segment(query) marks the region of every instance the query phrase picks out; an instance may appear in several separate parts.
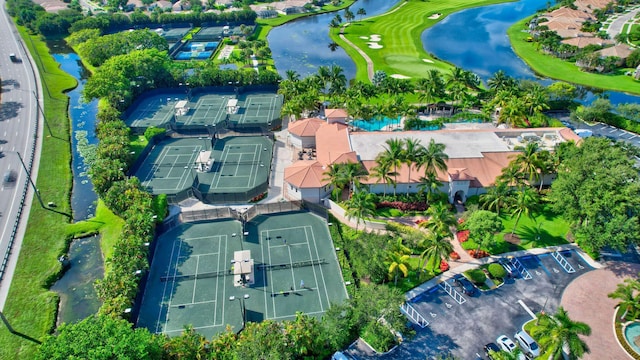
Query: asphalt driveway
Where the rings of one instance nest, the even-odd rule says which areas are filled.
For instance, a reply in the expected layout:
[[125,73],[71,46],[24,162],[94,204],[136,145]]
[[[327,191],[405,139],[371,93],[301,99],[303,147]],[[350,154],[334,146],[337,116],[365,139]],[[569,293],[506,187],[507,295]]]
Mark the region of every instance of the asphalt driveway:
[[531,278],[527,280],[522,278],[508,279],[499,289],[483,292],[478,292],[473,296],[462,295],[464,299],[461,304],[452,297],[440,285],[432,288],[413,300],[411,305],[430,322],[424,329],[417,327],[417,335],[412,339],[406,341],[390,353],[381,355],[367,355],[355,348],[349,349],[347,353],[357,359],[430,359],[439,354],[448,352],[460,359],[477,359],[479,354],[484,359],[483,345],[494,341],[500,335],[505,334],[513,339],[513,335],[524,323],[532,318],[530,313],[537,313],[544,309],[549,312],[554,312],[559,305],[563,293],[568,284],[581,275],[593,270],[575,251],[563,251],[564,258],[569,265],[565,267],[573,272],[569,273],[549,254],[523,256],[518,259],[527,271]]

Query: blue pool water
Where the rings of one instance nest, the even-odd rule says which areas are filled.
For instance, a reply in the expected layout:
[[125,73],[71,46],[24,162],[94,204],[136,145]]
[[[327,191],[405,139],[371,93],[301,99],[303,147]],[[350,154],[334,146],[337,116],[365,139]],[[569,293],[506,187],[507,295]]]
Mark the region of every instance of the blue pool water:
[[195,59],[204,60],[208,59],[213,53],[213,51],[192,52],[190,51],[181,51],[176,55],[176,60],[189,60],[193,58]]
[[368,121],[362,120],[355,120],[350,122],[351,125],[365,131],[379,131],[385,127],[389,125],[393,125],[394,129],[400,126],[400,117],[392,118],[385,117],[381,120],[372,120]]
[[640,347],[634,343],[634,339],[639,336],[640,336],[640,323],[636,322],[627,326],[624,331],[624,335],[629,345],[634,349],[636,353],[640,354]]

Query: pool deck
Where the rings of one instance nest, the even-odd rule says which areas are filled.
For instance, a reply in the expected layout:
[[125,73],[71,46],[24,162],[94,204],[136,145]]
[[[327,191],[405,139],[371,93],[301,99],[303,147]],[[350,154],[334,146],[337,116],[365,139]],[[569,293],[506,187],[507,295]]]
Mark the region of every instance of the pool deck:
[[590,326],[592,331],[591,336],[583,337],[591,352],[582,356],[585,360],[608,359],[633,359],[621,346],[617,340],[613,323],[618,299],[610,299],[607,295],[615,290],[617,285],[628,277],[635,277],[640,271],[640,264],[635,264],[624,262],[609,262],[605,268],[595,270],[587,273],[574,280],[565,290],[560,303],[567,311],[572,320],[584,322]]

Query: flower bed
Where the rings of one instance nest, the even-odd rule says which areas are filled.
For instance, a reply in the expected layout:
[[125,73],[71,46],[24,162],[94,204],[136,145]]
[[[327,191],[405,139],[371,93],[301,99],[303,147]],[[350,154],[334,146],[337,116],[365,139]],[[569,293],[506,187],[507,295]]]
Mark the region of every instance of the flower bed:
[[384,207],[394,208],[403,211],[425,211],[428,207],[426,203],[422,202],[413,202],[391,201],[382,201],[376,204],[376,208],[386,208]]
[[487,252],[483,250],[469,250],[468,252],[470,256],[477,259],[480,258],[488,257],[490,254]]
[[462,230],[458,232],[457,233],[458,242],[463,243],[469,240],[470,231],[468,230]]
[[451,252],[449,256],[451,260],[458,260],[460,259],[460,255],[456,252],[455,251]]

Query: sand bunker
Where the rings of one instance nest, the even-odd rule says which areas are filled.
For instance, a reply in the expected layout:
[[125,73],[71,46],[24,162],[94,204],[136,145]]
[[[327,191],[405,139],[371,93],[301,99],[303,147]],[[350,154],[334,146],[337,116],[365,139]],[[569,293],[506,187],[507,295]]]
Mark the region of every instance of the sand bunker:
[[403,75],[399,74],[393,74],[391,75],[390,76],[390,77],[398,79],[410,79],[410,77],[408,76]]
[[369,38],[366,36],[360,36],[359,38],[364,40],[368,40]]
[[435,13],[437,14],[432,14],[432,15],[427,18],[429,19],[437,19],[441,17],[443,15],[440,13]]
[[371,35],[370,36],[370,40],[376,42],[381,40],[381,35],[377,34],[373,34]]
[[368,42],[370,43],[367,43],[369,48],[374,49],[379,49],[383,48],[383,46],[377,43],[373,42]]
[[433,63],[433,61],[429,59],[422,59],[423,62],[429,63]]

